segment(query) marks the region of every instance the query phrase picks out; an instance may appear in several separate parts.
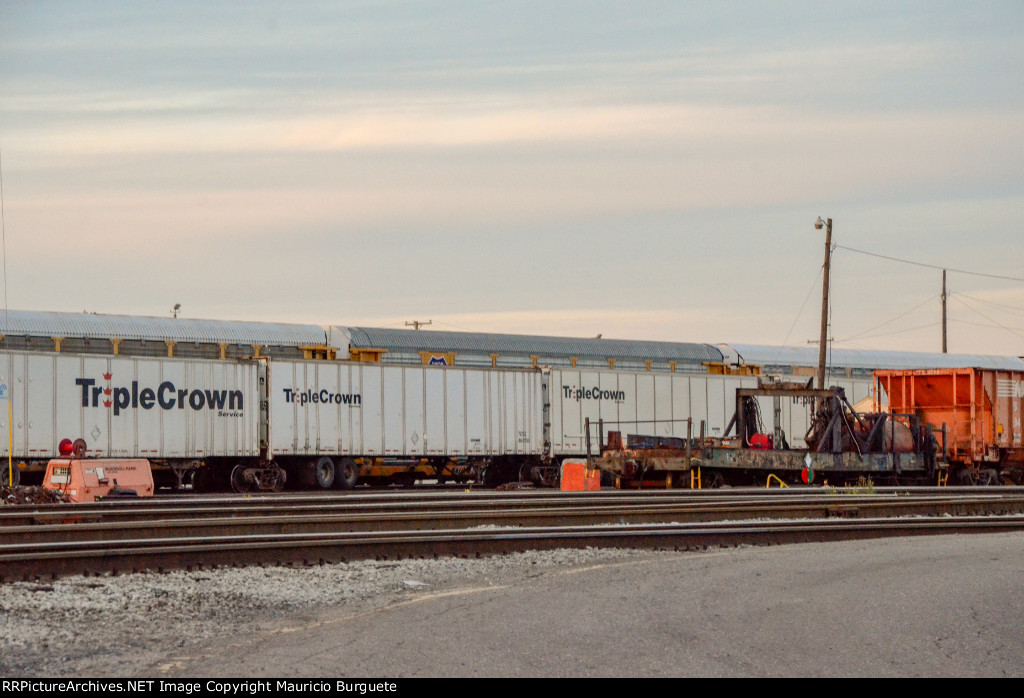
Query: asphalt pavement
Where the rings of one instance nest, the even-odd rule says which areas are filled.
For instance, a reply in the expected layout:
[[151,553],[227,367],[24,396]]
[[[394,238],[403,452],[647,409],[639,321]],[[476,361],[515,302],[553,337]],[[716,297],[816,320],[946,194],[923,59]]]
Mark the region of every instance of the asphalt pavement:
[[528,571],[437,588],[428,585],[377,609],[327,608],[316,618],[286,619],[259,633],[163,667],[166,676],[311,677],[514,677],[967,676],[1024,676],[1024,533],[926,537],[666,553],[575,568]]

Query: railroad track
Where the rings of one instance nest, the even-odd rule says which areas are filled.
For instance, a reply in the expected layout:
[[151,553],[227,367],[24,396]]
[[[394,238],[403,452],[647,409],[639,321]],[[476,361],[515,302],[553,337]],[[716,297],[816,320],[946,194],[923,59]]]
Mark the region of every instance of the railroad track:
[[407,494],[386,497],[314,496],[283,498],[211,498],[201,501],[106,502],[99,505],[39,506],[30,511],[3,511],[0,520],[0,579],[7,581],[83,573],[92,574],[256,564],[314,564],[358,559],[490,554],[560,547],[623,547],[688,548],[718,545],[761,544],[1024,529],[1024,492],[969,488],[965,491],[892,492],[867,495],[841,495],[812,490],[767,496],[751,492],[693,496],[687,493],[591,493],[584,495],[548,492],[539,495],[467,493],[417,498]]

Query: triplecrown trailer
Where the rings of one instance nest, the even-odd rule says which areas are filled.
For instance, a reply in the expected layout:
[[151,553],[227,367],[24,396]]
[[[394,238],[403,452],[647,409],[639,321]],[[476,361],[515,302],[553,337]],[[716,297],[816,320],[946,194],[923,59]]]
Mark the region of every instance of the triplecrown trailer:
[[[0,352],[0,384],[6,404],[0,411],[0,431],[6,438],[0,438],[0,453],[6,462],[9,453],[27,471],[41,474],[50,458],[59,457],[58,444],[63,438],[84,439],[86,456],[109,458],[146,458],[158,463],[157,476],[167,483],[207,464],[256,458],[260,456],[260,373],[266,369],[261,362],[127,357],[19,352]],[[5,472],[3,480],[20,475]]]
[[252,359],[224,360],[98,356],[26,352],[0,352],[0,396],[9,402],[12,419],[0,414],[0,430],[13,436],[0,447],[0,455],[19,464],[7,476],[19,481],[22,470],[41,474],[63,439],[83,439],[86,457],[146,458],[153,463],[155,476],[162,485],[191,482],[195,489],[280,490],[290,478],[293,484],[320,487],[352,487],[358,478],[355,459],[428,459],[440,465],[458,458],[482,474],[491,465],[489,478],[540,460],[545,452],[542,374],[534,370],[416,367],[370,363]]

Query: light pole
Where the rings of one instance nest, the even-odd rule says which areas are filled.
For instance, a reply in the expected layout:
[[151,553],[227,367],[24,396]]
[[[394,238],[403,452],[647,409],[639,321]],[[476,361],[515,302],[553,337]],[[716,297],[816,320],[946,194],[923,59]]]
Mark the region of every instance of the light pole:
[[824,227],[826,231],[825,254],[823,272],[823,293],[819,350],[819,358],[817,379],[818,389],[824,389],[828,314],[830,261],[831,248],[832,218],[824,220],[819,216],[815,224],[815,229],[820,230]]

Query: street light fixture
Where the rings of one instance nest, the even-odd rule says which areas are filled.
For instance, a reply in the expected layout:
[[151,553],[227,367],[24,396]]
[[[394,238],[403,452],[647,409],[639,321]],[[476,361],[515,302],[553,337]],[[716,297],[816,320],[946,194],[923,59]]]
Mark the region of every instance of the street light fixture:
[[820,230],[824,227],[826,231],[825,252],[823,271],[823,294],[819,348],[819,358],[817,379],[818,389],[824,389],[828,314],[829,288],[832,218],[823,220],[819,215],[814,225],[815,229]]

